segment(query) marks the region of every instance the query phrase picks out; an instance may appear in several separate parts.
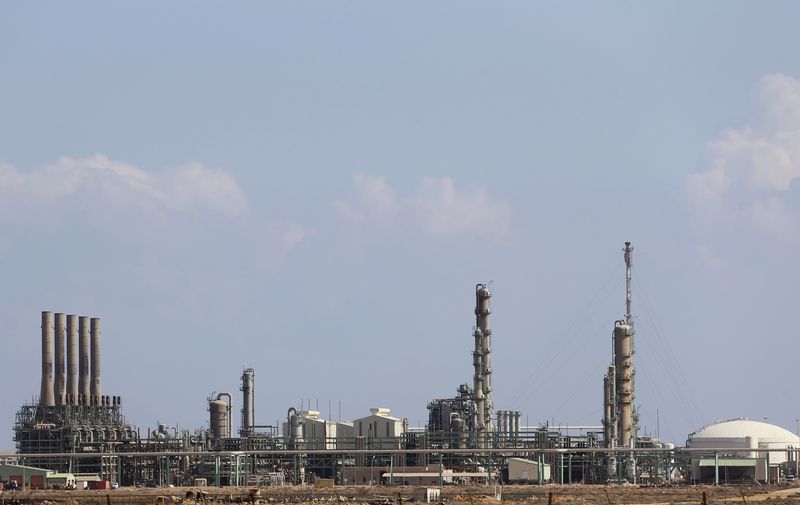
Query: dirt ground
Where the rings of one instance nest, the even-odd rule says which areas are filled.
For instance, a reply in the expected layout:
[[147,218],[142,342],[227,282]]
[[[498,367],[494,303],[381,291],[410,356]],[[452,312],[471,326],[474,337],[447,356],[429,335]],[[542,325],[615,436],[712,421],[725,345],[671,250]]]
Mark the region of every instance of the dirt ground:
[[[193,487],[144,489],[126,488],[104,491],[0,491],[0,505],[201,505],[205,503],[248,503],[273,504],[288,503],[306,505],[344,504],[359,505],[399,505],[414,503],[415,487],[375,487],[363,486],[323,488],[285,486],[264,488],[199,488]],[[725,504],[765,502],[770,505],[800,504],[800,486],[696,486],[656,487],[577,485],[567,486],[550,485],[542,486],[470,487],[447,486],[442,489],[442,503],[457,505],[498,505],[496,493],[500,493],[503,501],[510,504],[565,505],[618,505]]]

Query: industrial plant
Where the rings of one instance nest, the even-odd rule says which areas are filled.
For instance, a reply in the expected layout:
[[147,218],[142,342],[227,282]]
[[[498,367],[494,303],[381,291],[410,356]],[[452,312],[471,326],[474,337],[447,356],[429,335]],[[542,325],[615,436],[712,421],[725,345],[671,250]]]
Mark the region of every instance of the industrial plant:
[[[603,405],[602,424],[573,432],[546,425],[523,427],[519,410],[493,410],[491,294],[488,284],[475,285],[472,383],[459,383],[450,398],[434,398],[427,404],[428,418],[424,428],[411,428],[407,419],[393,416],[389,408],[378,406],[354,421],[327,421],[315,410],[289,407],[280,426],[258,424],[256,413],[256,372],[252,367],[242,370],[240,394],[221,392],[208,396],[208,426],[186,431],[161,425],[145,433],[124,420],[121,396],[105,395],[101,383],[101,319],[46,311],[41,314],[42,367],[39,400],[19,407],[14,426],[15,464],[61,475],[85,476],[120,485],[303,485],[325,480],[334,485],[365,485],[386,484],[441,485],[449,483],[641,483],[659,485],[685,482],[764,481],[797,474],[798,437],[769,425],[739,420],[707,427],[693,434],[684,449],[638,433],[635,397],[635,336],[631,285],[634,248],[626,241],[624,248],[626,293],[624,317],[609,323],[612,339],[610,364],[604,377],[597,377],[598,403]],[[241,421],[238,433],[234,432],[235,403],[241,398]],[[9,479],[15,470],[0,468],[0,480]]]

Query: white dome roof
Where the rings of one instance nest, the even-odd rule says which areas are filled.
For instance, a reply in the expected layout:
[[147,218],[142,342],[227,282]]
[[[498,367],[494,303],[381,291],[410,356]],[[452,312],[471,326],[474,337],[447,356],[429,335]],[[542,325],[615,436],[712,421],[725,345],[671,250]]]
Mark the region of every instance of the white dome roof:
[[697,439],[734,439],[751,437],[762,442],[781,443],[797,446],[800,442],[800,438],[795,434],[781,427],[764,422],[747,420],[743,418],[717,422],[707,426],[689,435],[689,439],[687,445],[691,446],[693,441],[700,441]]

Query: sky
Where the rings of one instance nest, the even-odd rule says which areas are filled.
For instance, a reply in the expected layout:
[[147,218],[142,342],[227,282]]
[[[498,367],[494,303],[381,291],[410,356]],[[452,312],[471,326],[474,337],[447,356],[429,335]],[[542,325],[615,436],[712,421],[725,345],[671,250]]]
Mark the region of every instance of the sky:
[[800,431],[794,370],[800,357],[797,253],[800,243],[800,6],[795,2],[174,2],[5,2],[0,7],[0,367],[0,449],[14,449],[12,425],[17,407],[36,398],[40,379],[40,310],[102,317],[103,393],[122,396],[124,416],[143,431],[160,423],[192,430],[208,426],[207,398],[214,392],[233,391],[236,412],[241,407],[240,378],[244,366],[255,368],[256,423],[273,425],[302,402],[331,419],[355,419],[380,405],[415,426],[425,425],[429,400],[455,396],[459,383],[471,383],[475,284],[492,282],[494,408],[521,411],[523,424],[599,425],[602,417],[602,377],[611,359],[611,330],[625,312],[623,242],[633,242],[636,392],[641,432],[683,445],[689,433],[717,420],[743,416]]

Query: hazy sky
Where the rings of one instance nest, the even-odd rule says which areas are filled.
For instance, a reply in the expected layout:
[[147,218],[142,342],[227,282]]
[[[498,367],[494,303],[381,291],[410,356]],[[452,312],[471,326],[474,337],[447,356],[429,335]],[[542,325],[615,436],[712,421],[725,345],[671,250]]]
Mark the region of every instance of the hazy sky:
[[123,397],[124,414],[144,431],[158,422],[194,429],[207,424],[206,398],[214,391],[232,391],[239,411],[239,378],[244,365],[256,369],[256,421],[271,425],[304,398],[333,418],[353,419],[380,405],[416,425],[426,422],[428,400],[455,395],[458,384],[472,381],[474,285],[492,280],[494,406],[523,411],[523,423],[600,424],[603,375],[610,360],[611,328],[624,312],[623,242],[633,241],[637,388],[642,430],[681,444],[689,433],[714,420],[743,416],[797,429],[798,306],[800,221],[800,5],[795,2],[341,2],[4,3],[0,8],[0,367],[0,448],[12,448],[14,412],[39,392],[41,309],[103,317],[103,391]]

